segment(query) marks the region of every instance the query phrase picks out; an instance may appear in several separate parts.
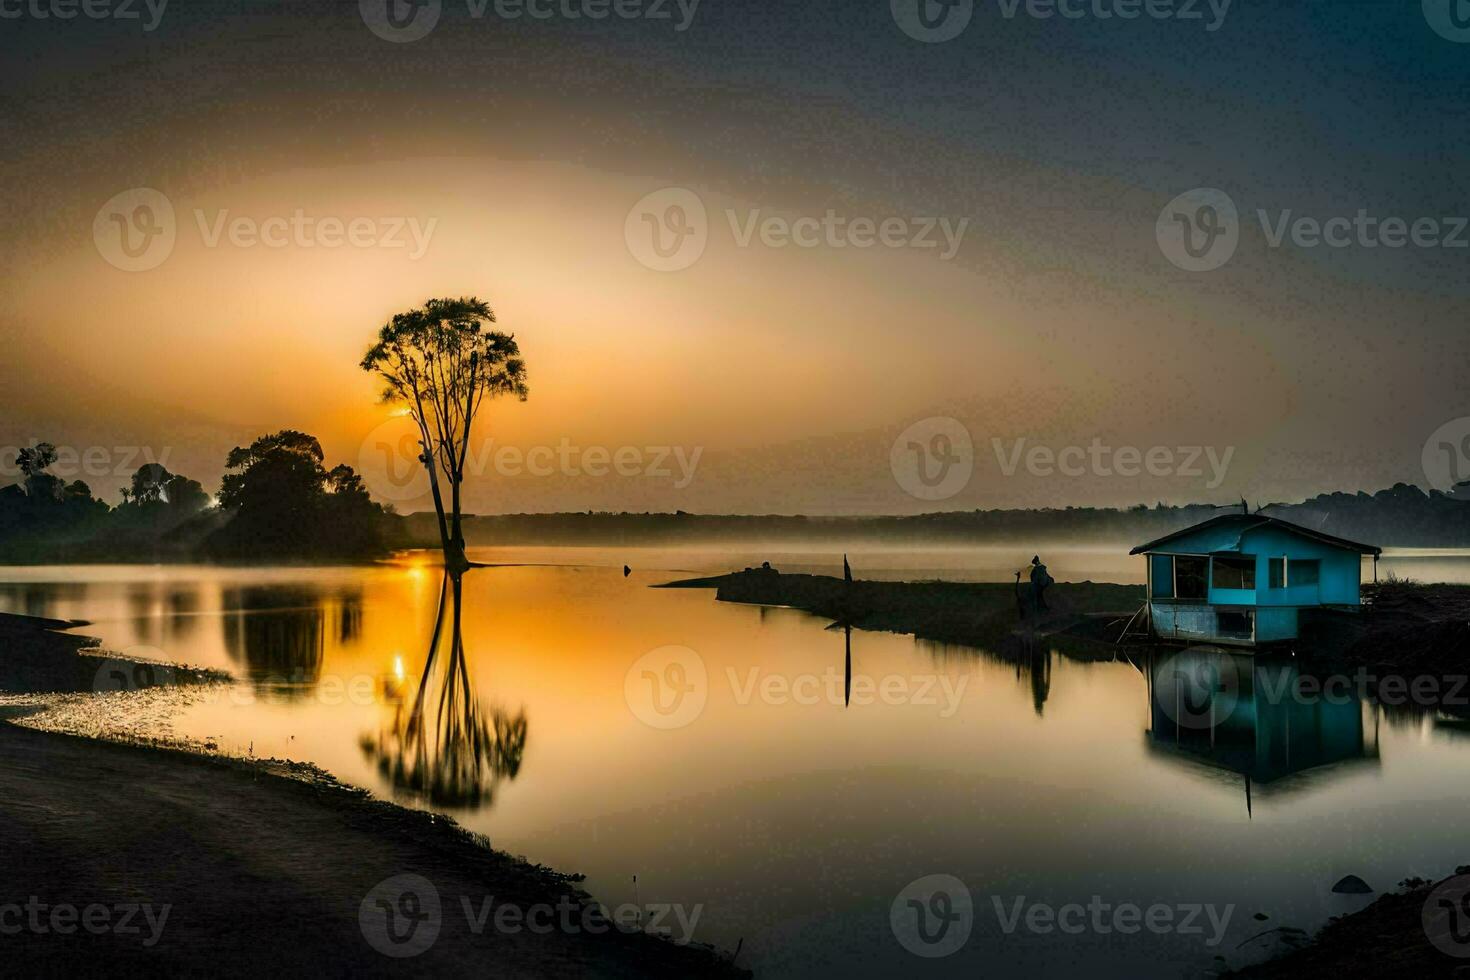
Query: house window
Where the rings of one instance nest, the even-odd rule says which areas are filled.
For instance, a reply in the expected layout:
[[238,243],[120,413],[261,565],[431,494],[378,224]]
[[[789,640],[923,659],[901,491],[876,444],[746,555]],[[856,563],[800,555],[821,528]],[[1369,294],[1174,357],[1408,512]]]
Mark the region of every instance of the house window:
[[1219,635],[1240,638],[1252,638],[1254,634],[1254,612],[1250,610],[1231,610],[1217,612],[1217,628]]
[[1320,571],[1320,561],[1316,559],[1292,559],[1289,564],[1288,574],[1290,586],[1314,586],[1319,583]]
[[1173,557],[1169,555],[1154,554],[1149,556],[1150,566],[1150,578],[1153,598],[1168,598],[1173,596],[1173,578],[1174,574]]
[[1286,558],[1268,558],[1268,581],[1270,589],[1281,589],[1286,587]]
[[1175,597],[1182,599],[1206,599],[1208,591],[1207,587],[1209,559],[1204,557],[1188,556],[1175,556]]
[[1255,555],[1220,555],[1214,557],[1212,582],[1215,589],[1245,590],[1255,590]]

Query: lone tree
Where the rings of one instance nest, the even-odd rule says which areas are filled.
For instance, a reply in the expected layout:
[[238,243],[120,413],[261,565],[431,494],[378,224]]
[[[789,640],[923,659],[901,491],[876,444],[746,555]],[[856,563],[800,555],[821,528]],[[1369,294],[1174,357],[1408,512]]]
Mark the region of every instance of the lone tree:
[[[497,321],[490,306],[476,297],[428,300],[422,308],[394,315],[361,362],[361,367],[385,380],[384,402],[404,404],[419,430],[420,462],[428,473],[447,568],[454,573],[469,568],[462,529],[461,492],[473,423],[485,399],[509,395],[524,401],[528,394],[524,363],[513,335],[484,329],[484,324]],[[449,485],[450,507],[447,515],[440,478]]]

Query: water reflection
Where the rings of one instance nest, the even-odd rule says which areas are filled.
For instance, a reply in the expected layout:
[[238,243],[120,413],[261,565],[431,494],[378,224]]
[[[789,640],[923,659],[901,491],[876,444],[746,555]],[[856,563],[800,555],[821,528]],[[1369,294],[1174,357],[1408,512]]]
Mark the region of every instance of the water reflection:
[[1052,689],[1053,666],[1058,657],[1082,663],[1107,662],[1123,658],[1111,646],[1093,645],[1094,649],[1087,655],[1074,653],[1066,646],[1064,637],[1048,636],[1031,631],[1018,629],[989,646],[982,647],[917,640],[916,645],[925,651],[937,665],[955,661],[980,661],[1003,666],[1012,673],[1017,683],[1029,689],[1032,710],[1038,718],[1043,717]]
[[225,589],[224,594],[223,640],[228,654],[241,665],[258,690],[269,690],[289,698],[305,697],[316,686],[321,675],[328,626],[339,642],[350,641],[360,633],[363,613],[361,592],[349,589],[331,593],[293,586],[264,585]]
[[[1253,657],[1206,646],[1173,652],[1150,651],[1146,659],[1150,707],[1149,748],[1159,757],[1192,762],[1243,777],[1242,787],[1249,807],[1253,788],[1277,792],[1298,789],[1325,779],[1339,778],[1356,765],[1378,765],[1377,712],[1365,708],[1357,692],[1345,689],[1329,697],[1301,687],[1296,662]],[[1373,721],[1365,724],[1365,709]]]
[[[364,734],[360,743],[364,753],[400,793],[438,807],[476,809],[493,803],[497,786],[519,774],[527,736],[527,720],[523,709],[513,716],[494,706],[487,714],[482,708],[470,677],[462,626],[463,595],[462,575],[446,573],[441,584],[435,621],[422,676],[411,699],[399,697],[392,721],[376,735]],[[447,656],[444,651],[446,618],[451,609]]]

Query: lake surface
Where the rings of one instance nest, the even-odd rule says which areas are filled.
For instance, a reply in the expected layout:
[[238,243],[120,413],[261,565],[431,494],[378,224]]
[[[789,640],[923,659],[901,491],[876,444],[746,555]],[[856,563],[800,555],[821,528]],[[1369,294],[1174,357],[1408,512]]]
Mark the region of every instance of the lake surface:
[[[811,552],[544,548],[477,550],[476,559],[511,564],[465,575],[458,662],[443,651],[431,668],[419,739],[410,724],[440,599],[441,575],[421,555],[370,568],[16,567],[0,569],[0,611],[90,620],[108,647],[144,657],[226,669],[239,679],[176,718],[178,733],[215,742],[221,751],[308,760],[385,798],[442,809],[507,851],[587,877],[586,888],[607,905],[678,903],[698,940],[742,949],[740,961],[764,976],[887,976],[899,971],[929,976],[1190,975],[1260,956],[1269,939],[1250,938],[1281,925],[1310,929],[1367,901],[1330,893],[1339,877],[1355,873],[1383,891],[1409,875],[1441,876],[1470,859],[1463,831],[1470,739],[1429,712],[1387,714],[1369,703],[1297,705],[1268,702],[1261,692],[1294,675],[1295,667],[1198,653],[1181,660],[1122,650],[1114,661],[1082,661],[1042,646],[1017,659],[876,632],[851,634],[852,704],[843,705],[845,635],[802,612],[716,603],[712,591],[649,589],[684,573],[729,570],[769,559],[782,570],[840,572],[840,555]],[[1234,908],[1219,930],[1201,913],[1194,932],[1172,929],[1006,929],[1016,909],[1089,904]],[[1002,548],[852,554],[858,577],[1005,580],[1031,555]],[[1056,578],[1141,582],[1141,561],[1102,547],[1046,553]],[[1378,571],[1430,581],[1470,581],[1470,555],[1441,551],[1388,553]],[[920,912],[964,924],[936,943],[914,938]],[[1204,670],[1211,677],[1208,724],[1190,684]],[[934,875],[945,875],[945,902],[933,900]]]

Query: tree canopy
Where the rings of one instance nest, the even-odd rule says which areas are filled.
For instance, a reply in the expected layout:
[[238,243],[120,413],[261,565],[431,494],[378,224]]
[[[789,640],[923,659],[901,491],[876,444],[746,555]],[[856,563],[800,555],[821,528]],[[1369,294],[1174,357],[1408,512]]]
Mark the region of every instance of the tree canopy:
[[[405,404],[420,433],[420,461],[428,472],[447,563],[452,567],[465,565],[460,496],[473,422],[485,400],[508,395],[524,401],[528,393],[525,365],[514,336],[485,328],[497,321],[489,304],[473,296],[454,299],[430,299],[421,308],[394,315],[380,330],[377,341],[368,351],[359,366],[384,380],[383,401]],[[447,516],[440,476],[451,490]]]
[[219,496],[220,507],[230,514],[230,522],[210,536],[208,547],[214,553],[224,555],[364,556],[382,550],[380,521],[384,510],[372,501],[358,474],[346,464],[328,470],[323,466],[324,455],[317,438],[296,430],[284,430],[258,438],[249,445],[230,450]]

